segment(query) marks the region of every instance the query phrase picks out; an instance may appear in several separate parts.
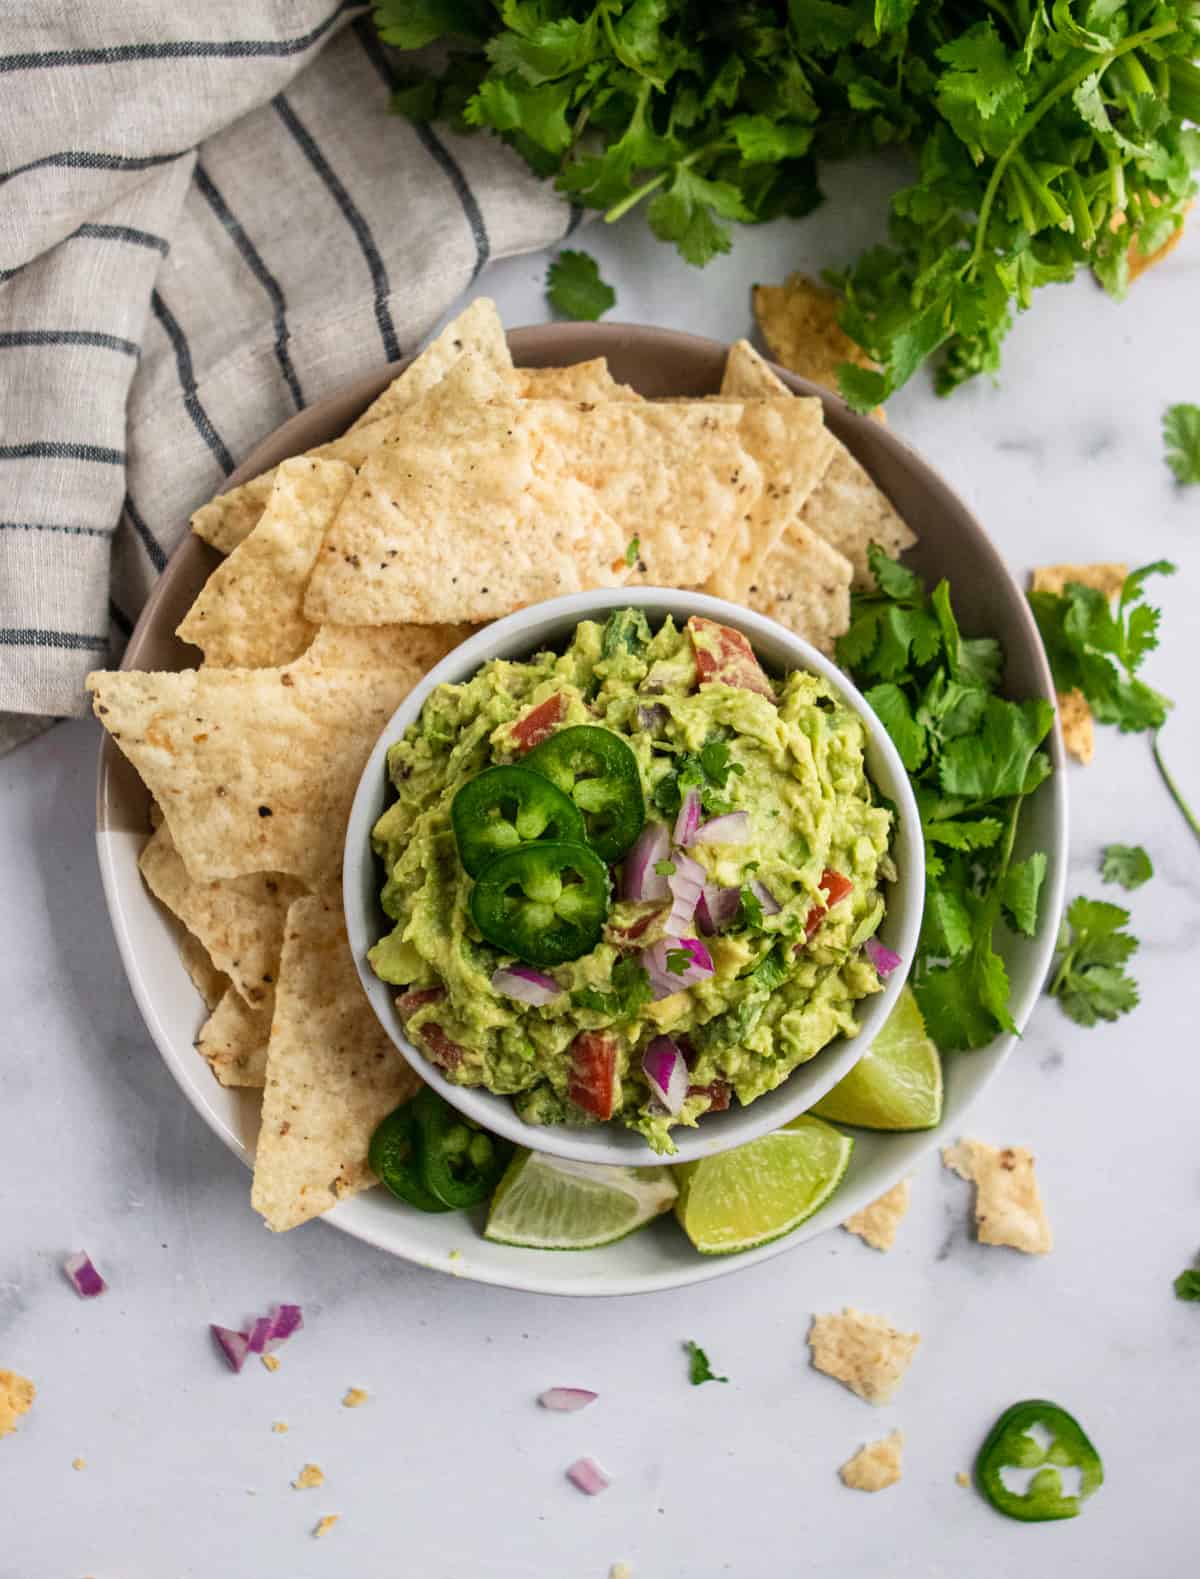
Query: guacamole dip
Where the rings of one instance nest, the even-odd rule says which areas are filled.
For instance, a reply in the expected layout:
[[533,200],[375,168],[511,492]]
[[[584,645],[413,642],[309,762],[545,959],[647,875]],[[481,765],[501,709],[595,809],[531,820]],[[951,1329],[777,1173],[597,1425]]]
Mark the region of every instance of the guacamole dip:
[[864,771],[864,727],[820,678],[804,671],[768,678],[742,634],[701,618],[651,631],[640,611],[620,610],[602,624],[581,622],[566,652],[489,663],[465,684],[439,686],[387,760],[396,798],[373,828],[373,843],[387,870],[381,903],[395,926],[370,952],[374,972],[400,989],[397,1004],[409,1037],[451,1081],[509,1095],[528,1122],[581,1124],[615,1119],[637,1131],[660,1153],[674,1150],[669,1130],[772,1090],[837,1036],[855,1034],[854,1003],[882,986],[866,944],[882,920],[891,820]]

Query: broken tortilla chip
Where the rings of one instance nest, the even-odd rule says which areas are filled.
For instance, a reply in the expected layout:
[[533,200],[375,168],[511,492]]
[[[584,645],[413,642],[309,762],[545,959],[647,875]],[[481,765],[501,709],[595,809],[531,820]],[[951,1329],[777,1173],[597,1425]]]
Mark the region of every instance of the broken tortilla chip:
[[840,1467],[839,1476],[847,1487],[867,1492],[877,1492],[896,1484],[902,1477],[903,1432],[895,1430],[886,1437],[864,1445],[853,1457]]
[[977,1237],[980,1243],[1014,1248],[1028,1254],[1047,1254],[1053,1249],[1053,1236],[1038,1189],[1033,1154],[1023,1147],[997,1148],[967,1137],[942,1151],[943,1164],[976,1187],[975,1218]]
[[1094,716],[1090,706],[1080,689],[1056,692],[1060,725],[1064,746],[1068,753],[1085,765],[1093,760],[1095,749],[1095,735]]
[[512,370],[512,360],[503,326],[494,302],[488,298],[478,298],[451,322],[376,399],[351,427],[351,433],[380,420],[393,418],[439,383],[463,356],[471,355],[501,373]]
[[29,1411],[36,1395],[35,1385],[28,1379],[10,1370],[0,1368],[0,1439],[16,1430],[18,1419]]
[[1099,592],[1111,601],[1120,594],[1128,575],[1128,565],[1120,562],[1095,562],[1080,564],[1065,563],[1039,567],[1032,570],[1030,591],[1061,595],[1068,584],[1078,584]]
[[380,1120],[419,1089],[420,1081],[381,1028],[359,982],[340,909],[314,897],[297,900],[289,913],[268,1052],[262,1123],[255,1162],[252,1203],[273,1230],[287,1230],[331,1208],[337,1201],[371,1186],[376,1180],[366,1161],[370,1139]]
[[814,1367],[842,1383],[867,1402],[880,1406],[891,1400],[904,1377],[920,1342],[919,1333],[902,1333],[882,1318],[848,1307],[841,1314],[815,1315],[808,1337]]
[[[839,391],[838,366],[845,361],[870,370],[877,365],[845,332],[836,321],[844,300],[839,294],[796,272],[780,286],[754,285],[752,295],[754,315],[773,359],[796,374],[835,392]],[[873,415],[882,422],[885,418],[881,407]]]
[[911,1181],[904,1179],[866,1207],[847,1218],[841,1227],[858,1236],[874,1249],[885,1252],[893,1247],[899,1225],[909,1208],[911,1196]]
[[231,987],[223,996],[198,1034],[196,1047],[206,1060],[219,1083],[228,1087],[262,1088],[265,1082],[267,1048],[273,1014],[274,998],[273,990],[257,1005],[249,1006]]
[[158,802],[189,875],[198,882],[268,871],[294,876],[315,892],[338,880],[346,820],[363,765],[388,718],[424,671],[416,664],[373,670],[317,667],[303,657],[293,665],[278,669],[185,671],[180,673],[96,672],[88,678],[96,714]]
[[302,615],[305,589],[323,539],[355,476],[347,464],[304,457],[283,462],[275,471],[273,487],[265,509],[249,535],[210,576],[175,634],[202,649],[206,664],[226,668],[256,668],[284,665],[300,655],[310,643],[316,630]]

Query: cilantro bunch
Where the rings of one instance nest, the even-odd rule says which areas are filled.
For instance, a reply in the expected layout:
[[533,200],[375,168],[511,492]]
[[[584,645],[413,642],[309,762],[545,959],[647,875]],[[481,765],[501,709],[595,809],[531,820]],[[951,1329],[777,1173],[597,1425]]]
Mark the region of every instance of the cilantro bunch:
[[872,546],[870,558],[878,589],[854,599],[851,625],[838,644],[838,661],[851,673],[887,729],[911,777],[925,842],[926,906],[912,983],[930,1034],[941,1049],[981,1048],[1001,1030],[1014,1031],[1007,970],[995,942],[1002,927],[1033,937],[1039,926],[1039,898],[1048,863],[1043,851],[1013,859],[1022,804],[1053,771],[1043,745],[1053,720],[1053,708],[1043,699],[1011,702],[999,694],[1004,655],[995,639],[962,637],[944,579],[929,594],[919,576]]
[[1034,289],[1090,266],[1114,296],[1125,292],[1130,244],[1149,254],[1175,231],[1196,188],[1189,170],[1200,161],[1200,138],[1184,124],[1200,120],[1200,18],[1193,0],[995,0],[729,0],[379,0],[374,17],[384,40],[407,49],[444,39],[452,46],[443,71],[414,73],[395,94],[395,109],[417,120],[445,119],[461,130],[490,129],[570,197],[615,219],[643,202],[652,231],[697,265],[730,249],[730,223],[804,216],[820,203],[820,161],[897,144],[913,154],[918,175],[891,200],[889,245],[871,250],[838,279],[847,297],[843,325],[879,368],[842,367],[842,391],[860,410],[875,406],[939,351],[938,387],[945,392],[977,372],[995,370],[1014,309],[1028,308]]

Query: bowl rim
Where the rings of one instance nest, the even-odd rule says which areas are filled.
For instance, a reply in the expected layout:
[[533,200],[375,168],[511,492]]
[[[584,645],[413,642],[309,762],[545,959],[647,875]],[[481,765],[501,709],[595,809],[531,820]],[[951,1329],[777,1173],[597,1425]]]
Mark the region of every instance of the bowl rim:
[[[559,651],[580,623],[628,606],[648,611],[652,620],[673,615],[681,627],[689,615],[699,615],[741,631],[756,648],[768,644],[785,654],[786,671],[803,670],[821,677],[864,724],[872,783],[896,806],[898,827],[890,849],[903,845],[901,876],[887,888],[890,943],[906,962],[914,958],[924,904],[924,852],[911,780],[883,724],[847,675],[813,646],[774,620],[712,595],[687,590],[637,586],[571,593],[531,604],[484,627],[447,655],[409,692],[383,728],[360,777],[348,821],[343,861],[343,901],[350,947],[363,988],[381,1026],[421,1079],[466,1117],[519,1146],[562,1159],[606,1166],[675,1166],[735,1148],[781,1127],[818,1102],[867,1050],[898,997],[909,971],[894,971],[880,992],[857,1000],[858,1035],[836,1037],[774,1089],[745,1107],[732,1107],[708,1124],[671,1131],[677,1152],[662,1156],[613,1120],[601,1126],[531,1125],[518,1117],[510,1097],[450,1082],[404,1033],[395,1007],[396,989],[373,974],[366,951],[379,937],[381,865],[369,839],[382,790],[387,797],[386,753],[418,719],[428,698],[444,683],[460,683],[495,658],[524,658],[549,646]],[[548,640],[535,634],[550,624],[564,628]],[[790,1101],[784,1095],[802,1069],[809,1077],[795,1084]]]

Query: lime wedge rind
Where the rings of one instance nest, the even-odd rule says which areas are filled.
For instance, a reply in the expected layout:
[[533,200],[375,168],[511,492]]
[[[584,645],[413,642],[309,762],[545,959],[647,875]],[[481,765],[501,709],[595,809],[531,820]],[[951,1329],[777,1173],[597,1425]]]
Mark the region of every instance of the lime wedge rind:
[[596,1249],[628,1237],[671,1208],[678,1193],[672,1170],[662,1167],[632,1168],[607,1167],[521,1150],[511,1162],[492,1199],[484,1234],[491,1241],[519,1248],[562,1251]]
[[943,1105],[943,1074],[940,1053],[926,1031],[922,1015],[910,987],[905,987],[883,1028],[846,1076],[812,1107],[811,1113],[828,1121],[877,1132],[912,1132],[933,1129],[941,1122]]

